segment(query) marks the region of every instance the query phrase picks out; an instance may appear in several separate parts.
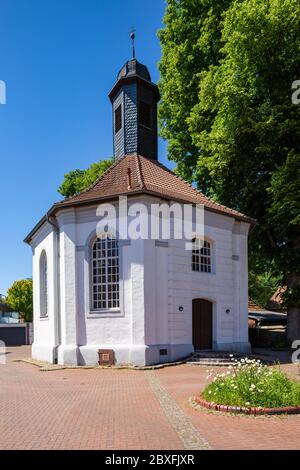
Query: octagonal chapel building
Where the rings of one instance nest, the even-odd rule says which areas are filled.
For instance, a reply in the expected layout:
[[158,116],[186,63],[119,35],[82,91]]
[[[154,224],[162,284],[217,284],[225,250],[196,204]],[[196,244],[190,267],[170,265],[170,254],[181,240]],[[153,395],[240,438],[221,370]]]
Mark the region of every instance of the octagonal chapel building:
[[[32,348],[32,358],[52,363],[67,364],[97,364],[99,349],[111,351],[116,364],[148,365],[179,360],[188,356],[196,350],[207,350],[249,352],[247,316],[248,284],[247,249],[249,228],[255,223],[252,219],[236,211],[212,201],[158,162],[157,105],[159,98],[158,87],[152,81],[147,67],[132,58],[123,66],[109,95],[113,113],[113,142],[115,162],[93,185],[83,192],[54,204],[25,239],[33,251],[34,309],[34,342]],[[99,231],[99,221],[108,213],[102,210],[109,205],[114,208],[118,224],[122,221],[125,232],[144,208],[162,205],[171,209],[175,204],[184,210],[185,205],[202,207],[204,226],[202,243],[197,245],[197,231],[193,232],[193,249],[187,249],[186,239],[175,236],[174,229],[166,239],[157,232],[155,236],[119,237],[119,232]],[[120,197],[126,200],[129,218],[120,213]]]

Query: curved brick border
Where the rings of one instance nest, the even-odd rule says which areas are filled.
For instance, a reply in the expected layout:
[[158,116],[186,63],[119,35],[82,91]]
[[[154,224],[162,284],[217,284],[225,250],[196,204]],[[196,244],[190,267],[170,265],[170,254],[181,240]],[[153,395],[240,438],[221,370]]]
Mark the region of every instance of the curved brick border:
[[296,414],[300,413],[300,406],[279,407],[275,408],[253,407],[248,407],[230,406],[217,404],[206,400],[202,396],[196,396],[195,401],[201,406],[211,410],[225,412],[234,413],[238,413],[254,415],[266,415],[289,414]]

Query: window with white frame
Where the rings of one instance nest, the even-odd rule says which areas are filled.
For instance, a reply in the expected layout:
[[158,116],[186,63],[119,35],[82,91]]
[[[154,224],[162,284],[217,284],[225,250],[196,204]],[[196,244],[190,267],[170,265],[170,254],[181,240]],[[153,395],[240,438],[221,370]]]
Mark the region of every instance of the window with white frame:
[[119,298],[119,253],[118,240],[107,234],[103,234],[94,241],[92,248],[92,306],[93,310],[119,309]]
[[47,256],[45,251],[44,250],[41,254],[40,259],[40,317],[43,318],[47,318],[48,316],[48,275]]
[[211,273],[212,271],[212,249],[211,244],[206,240],[196,239],[193,240],[192,261],[192,270],[200,272]]

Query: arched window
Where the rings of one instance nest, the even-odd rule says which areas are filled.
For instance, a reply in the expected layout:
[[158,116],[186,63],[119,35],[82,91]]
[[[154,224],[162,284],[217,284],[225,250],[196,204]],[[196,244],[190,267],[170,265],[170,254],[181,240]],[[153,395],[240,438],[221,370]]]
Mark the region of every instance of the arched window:
[[40,257],[40,317],[43,318],[48,317],[48,275],[47,270],[48,272],[47,263],[47,256],[45,251],[43,251]]
[[112,236],[107,234],[103,234],[94,241],[92,248],[92,310],[115,309],[119,308],[119,256],[118,241]]
[[212,255],[211,250],[212,252],[211,244],[206,240],[196,239],[193,240],[192,261],[192,270],[200,272],[211,273],[212,271]]

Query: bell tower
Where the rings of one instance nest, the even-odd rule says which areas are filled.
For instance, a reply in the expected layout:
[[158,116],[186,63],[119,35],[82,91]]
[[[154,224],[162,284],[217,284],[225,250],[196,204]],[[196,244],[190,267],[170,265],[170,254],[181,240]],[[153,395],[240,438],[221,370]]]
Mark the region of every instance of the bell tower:
[[108,95],[112,103],[113,119],[113,139],[114,155],[116,159],[126,155],[136,153],[153,160],[157,160],[157,147],[158,143],[157,126],[157,104],[160,98],[159,91],[157,85],[152,83],[150,74],[146,66],[137,61],[135,57],[134,32],[131,33],[132,45],[132,59],[126,62],[118,74],[116,83]]

